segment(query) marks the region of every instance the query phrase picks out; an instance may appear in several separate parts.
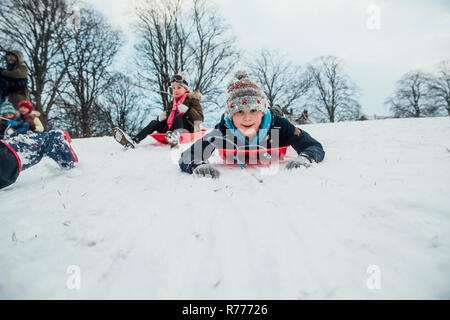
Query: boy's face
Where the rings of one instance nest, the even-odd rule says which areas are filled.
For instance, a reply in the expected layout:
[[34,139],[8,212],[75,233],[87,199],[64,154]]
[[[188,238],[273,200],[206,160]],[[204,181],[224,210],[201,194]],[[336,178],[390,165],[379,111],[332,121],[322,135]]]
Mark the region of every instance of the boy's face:
[[180,97],[184,95],[187,91],[187,89],[183,86],[179,84],[175,83],[171,85],[172,90],[174,98],[175,97]]
[[232,118],[234,124],[237,128],[245,136],[251,137],[256,135],[259,129],[261,122],[262,118],[264,115],[262,111],[252,110],[247,109],[235,113]]
[[22,106],[22,107],[19,108],[19,112],[23,115],[25,115],[29,113],[30,112],[28,108]]
[[4,117],[11,120],[15,119],[15,114],[11,113],[7,113],[9,114],[4,114],[3,117]]

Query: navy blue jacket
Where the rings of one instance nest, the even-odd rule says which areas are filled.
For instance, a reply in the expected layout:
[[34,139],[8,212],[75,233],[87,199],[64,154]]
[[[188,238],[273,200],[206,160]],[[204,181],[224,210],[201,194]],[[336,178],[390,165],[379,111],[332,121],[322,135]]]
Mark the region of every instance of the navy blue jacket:
[[4,137],[5,132],[8,126],[5,120],[1,119],[0,120],[0,139]]
[[19,175],[20,170],[18,161],[16,157],[10,149],[0,140],[0,189],[8,186],[16,181]]
[[[272,113],[272,121],[267,135],[261,144],[268,148],[280,147],[290,145],[295,149],[297,153],[305,156],[315,162],[319,162],[323,160],[325,153],[320,143],[309,135],[306,131],[298,129],[285,118]],[[179,163],[180,168],[183,172],[190,173],[198,166],[207,162],[207,160],[211,155],[216,147],[224,148],[224,146],[228,147],[222,139],[215,139],[214,137],[219,136],[224,137],[232,141],[238,146],[237,139],[228,128],[223,114],[221,120],[213,130],[202,138],[198,140],[188,149],[182,153]],[[276,133],[279,137],[279,142],[276,146],[272,141],[272,136]]]
[[[8,127],[7,121],[3,119],[0,119],[0,139],[3,138],[4,138],[5,132]],[[27,131],[29,127],[28,123],[25,127],[23,127],[24,123],[20,116],[18,119],[11,119],[17,123],[17,126],[13,127],[16,131],[20,128],[22,128],[22,126],[25,130],[22,133]]]

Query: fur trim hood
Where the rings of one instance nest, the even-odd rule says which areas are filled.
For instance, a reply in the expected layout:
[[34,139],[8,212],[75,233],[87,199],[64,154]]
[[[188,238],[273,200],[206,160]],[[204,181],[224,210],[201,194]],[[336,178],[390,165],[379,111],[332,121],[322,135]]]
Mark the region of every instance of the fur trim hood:
[[24,62],[24,56],[22,52],[18,50],[10,50],[12,51],[7,51],[6,55],[7,54],[11,54],[15,56],[16,56],[17,60],[17,64],[23,64]]
[[202,94],[197,91],[193,91],[195,92],[190,92],[187,94],[187,98],[194,99],[200,101],[202,100]]

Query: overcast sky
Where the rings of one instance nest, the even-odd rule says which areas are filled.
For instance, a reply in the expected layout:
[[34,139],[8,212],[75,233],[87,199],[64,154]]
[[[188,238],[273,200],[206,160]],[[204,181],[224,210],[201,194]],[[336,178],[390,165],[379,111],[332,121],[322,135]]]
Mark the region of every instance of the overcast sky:
[[[450,1],[438,0],[433,1],[379,0],[306,0],[209,0],[216,5],[225,22],[230,24],[237,39],[238,47],[248,54],[262,48],[277,49],[299,64],[303,65],[322,55],[334,55],[344,59],[348,73],[361,90],[360,99],[364,113],[382,115],[390,112],[382,102],[395,91],[395,83],[406,72],[417,69],[433,71],[438,63],[445,59],[450,59]],[[86,0],[107,16],[114,25],[129,30],[131,19],[130,2],[123,0]]]

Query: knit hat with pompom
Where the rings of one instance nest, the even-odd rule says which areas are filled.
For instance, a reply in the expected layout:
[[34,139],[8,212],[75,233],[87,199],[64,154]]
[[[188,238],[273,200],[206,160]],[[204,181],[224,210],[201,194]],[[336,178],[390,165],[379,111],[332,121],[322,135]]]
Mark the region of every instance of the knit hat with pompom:
[[227,97],[226,116],[231,120],[235,113],[246,109],[255,110],[265,113],[268,107],[268,103],[265,95],[262,89],[252,80],[250,78],[247,72],[243,70],[238,70],[235,74],[233,79],[229,83],[227,87]]
[[0,113],[1,115],[12,114],[16,114],[16,110],[11,102],[3,102],[1,105],[0,109]]

